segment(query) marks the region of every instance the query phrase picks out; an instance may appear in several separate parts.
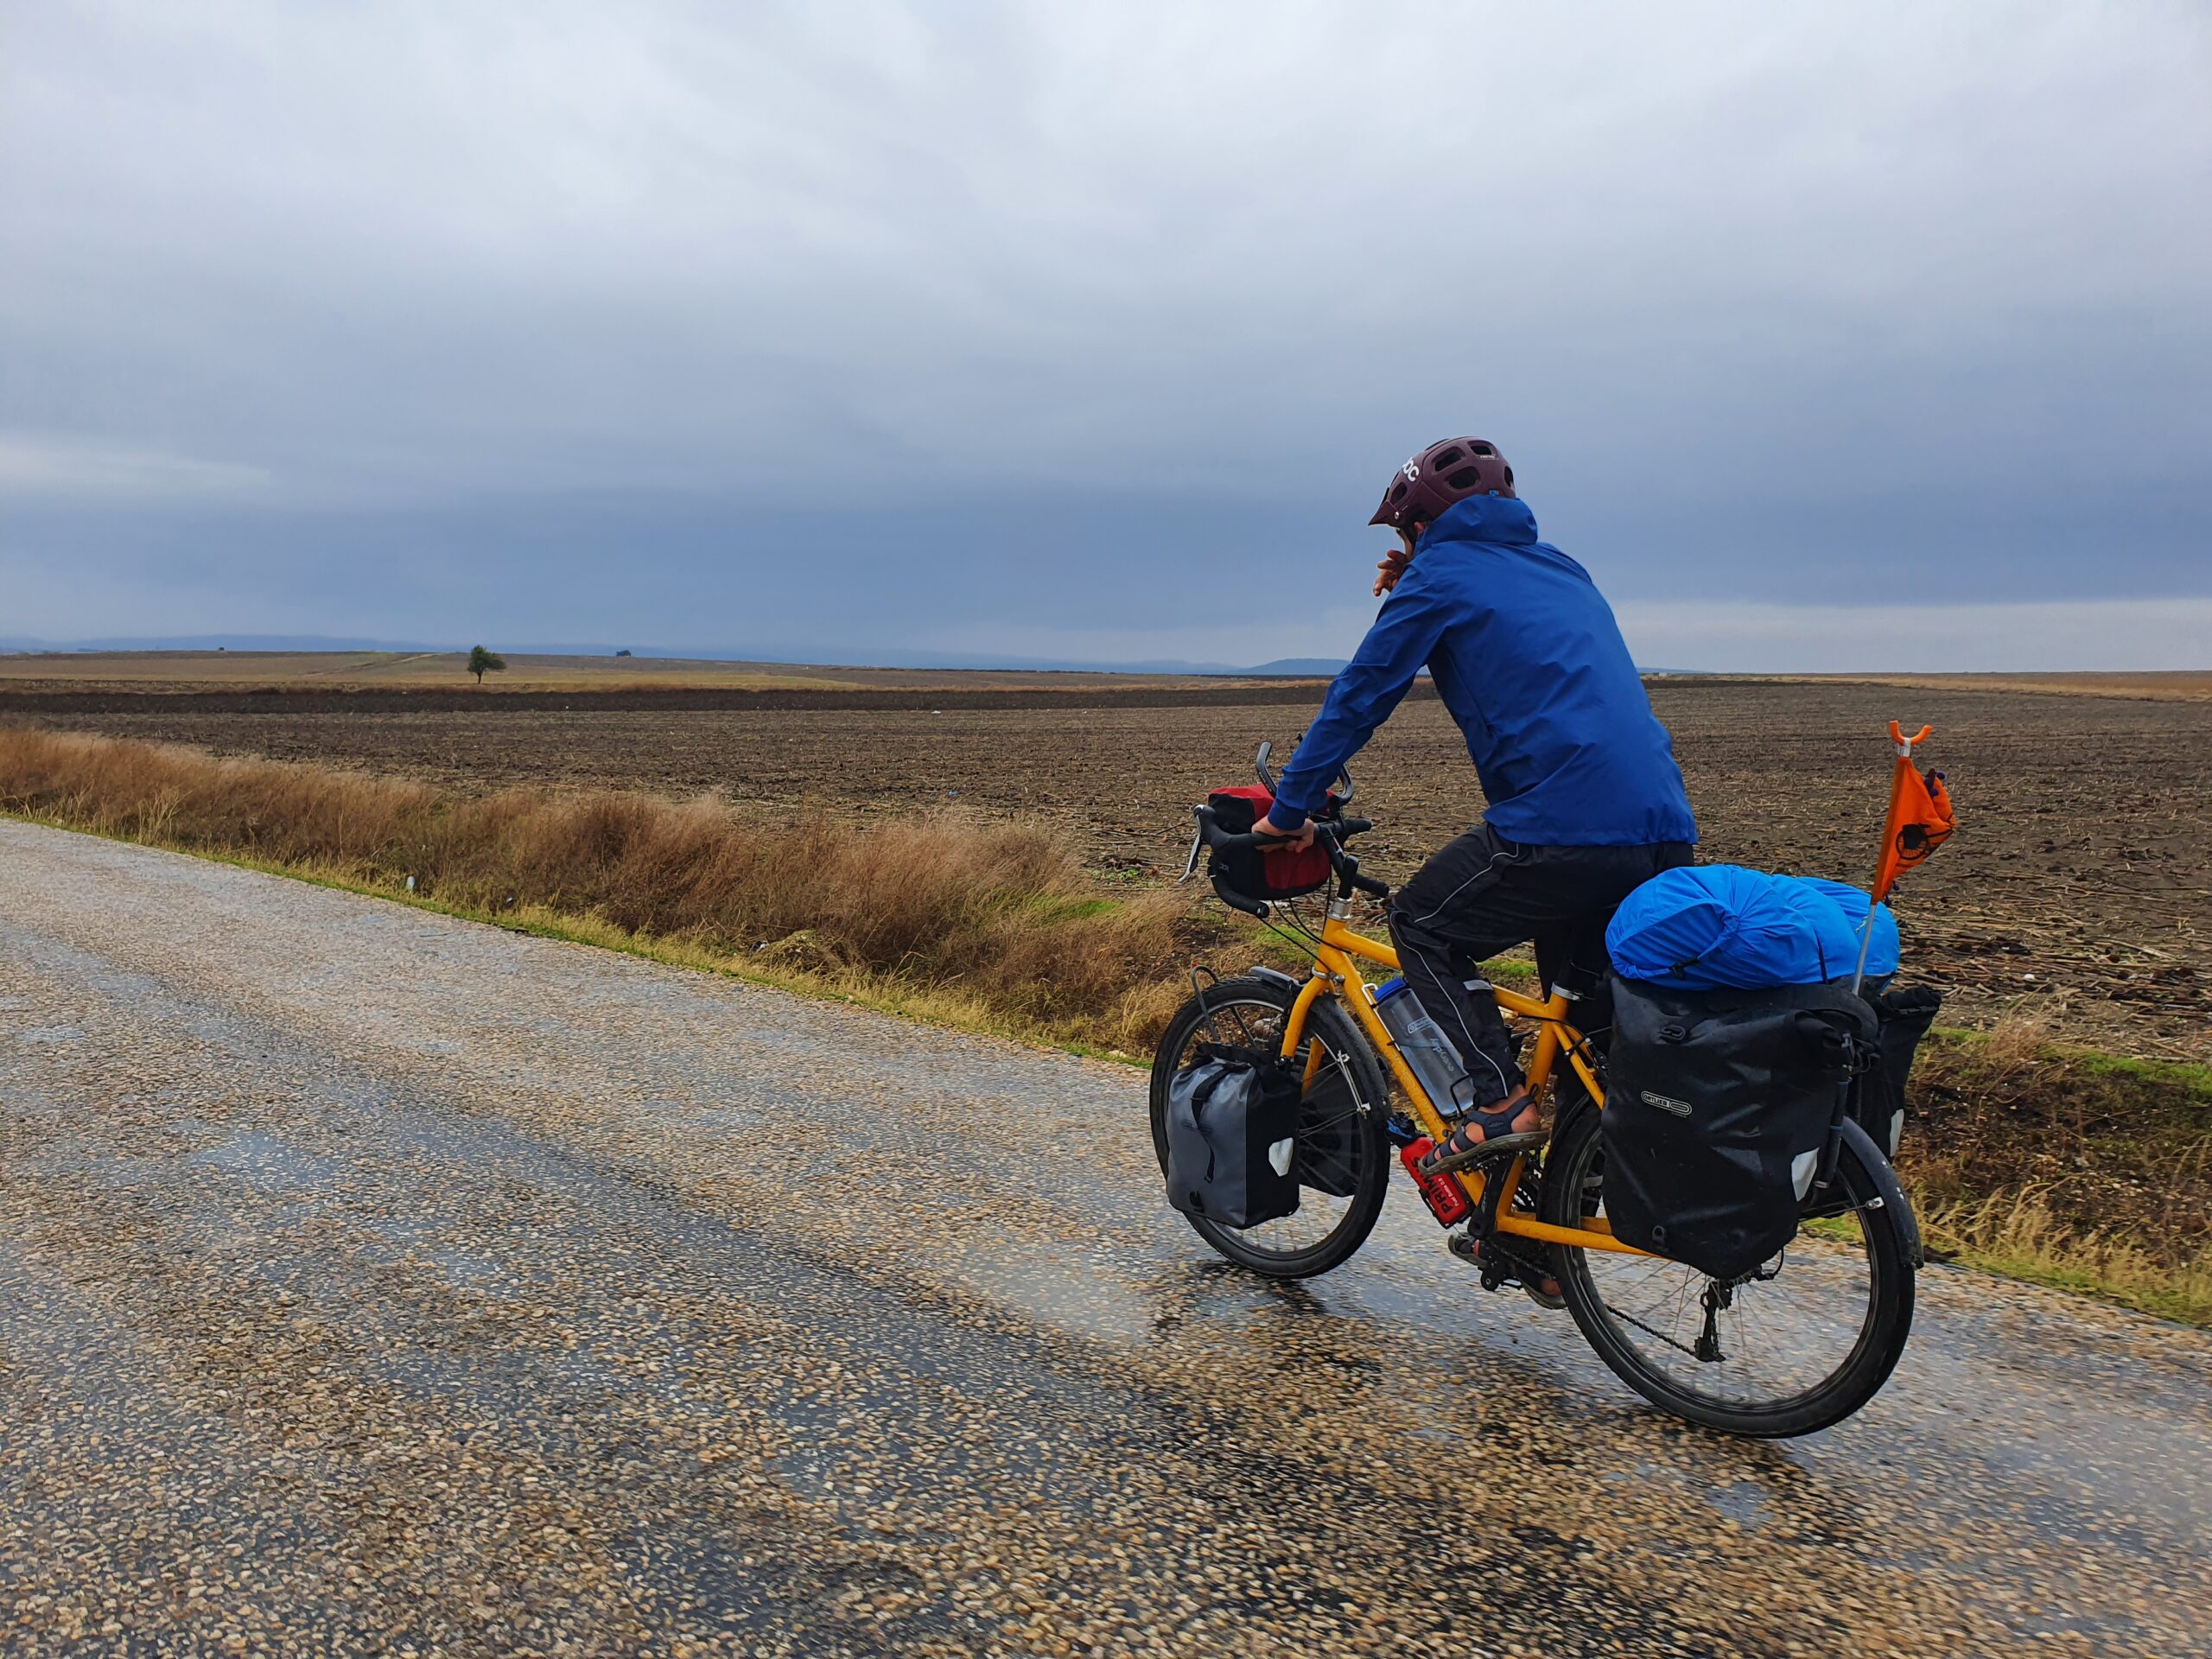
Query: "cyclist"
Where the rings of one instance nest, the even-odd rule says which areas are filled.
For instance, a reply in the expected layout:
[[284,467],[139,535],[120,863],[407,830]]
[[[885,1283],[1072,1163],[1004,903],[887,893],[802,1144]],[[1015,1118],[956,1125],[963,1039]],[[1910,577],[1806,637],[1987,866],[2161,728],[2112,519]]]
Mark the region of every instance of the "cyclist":
[[1282,774],[1262,833],[1305,845],[1330,781],[1396,706],[1424,665],[1465,740],[1489,807],[1481,823],[1443,849],[1393,895],[1389,929],[1410,988],[1459,1047],[1473,1094],[1438,1157],[1538,1126],[1513,1044],[1477,964],[1533,939],[1544,982],[1587,995],[1605,969],[1603,927],[1625,894],[1657,872],[1691,861],[1697,830],[1667,731],[1656,717],[1610,607],[1579,563],[1539,537],[1533,513],[1515,494],[1513,470],[1491,442],[1460,437],[1430,445],[1395,474],[1370,523],[1395,530],[1402,545],[1382,561],[1373,592],[1389,598]]

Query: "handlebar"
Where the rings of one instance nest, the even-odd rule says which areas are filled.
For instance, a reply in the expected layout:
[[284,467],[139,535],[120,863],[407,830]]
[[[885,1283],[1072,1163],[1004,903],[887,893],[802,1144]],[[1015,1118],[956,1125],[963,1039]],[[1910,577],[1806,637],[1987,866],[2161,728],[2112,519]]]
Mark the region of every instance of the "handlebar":
[[[1375,827],[1370,820],[1340,816],[1309,820],[1345,895],[1357,891],[1378,898],[1389,897],[1389,885],[1358,873],[1358,861],[1344,849],[1343,842]],[[1208,847],[1217,851],[1263,850],[1284,847],[1289,838],[1263,835],[1257,831],[1230,832],[1219,829],[1212,809],[1201,805],[1192,809],[1198,826],[1184,880],[1196,874],[1200,850]],[[1268,901],[1254,899],[1233,889],[1221,874],[1216,873],[1212,884],[1217,897],[1233,907],[1264,918],[1268,913]]]
[[[1374,829],[1370,820],[1344,817],[1342,809],[1353,798],[1354,787],[1348,768],[1339,768],[1340,788],[1332,788],[1325,816],[1308,819],[1317,842],[1322,846],[1338,883],[1338,895],[1347,899],[1355,892],[1382,899],[1389,896],[1388,885],[1359,873],[1358,860],[1343,846],[1351,837]],[[1293,837],[1264,835],[1256,830],[1230,833],[1220,829],[1211,807],[1201,805],[1192,809],[1198,824],[1182,880],[1196,874],[1202,849],[1229,852],[1282,849]],[[1231,888],[1224,876],[1217,871],[1211,881],[1217,896],[1232,906],[1264,918],[1269,914],[1268,902],[1246,896]],[[1273,744],[1262,741],[1254,760],[1255,773],[1271,798],[1277,793],[1277,781],[1269,766]]]
[[[1237,833],[1218,830],[1212,809],[1202,806],[1192,809],[1205,846],[1219,850],[1236,850],[1278,849],[1287,845],[1291,837],[1261,834],[1258,830]],[[1372,821],[1359,818],[1338,817],[1308,820],[1319,836],[1325,836],[1338,842],[1373,830]]]

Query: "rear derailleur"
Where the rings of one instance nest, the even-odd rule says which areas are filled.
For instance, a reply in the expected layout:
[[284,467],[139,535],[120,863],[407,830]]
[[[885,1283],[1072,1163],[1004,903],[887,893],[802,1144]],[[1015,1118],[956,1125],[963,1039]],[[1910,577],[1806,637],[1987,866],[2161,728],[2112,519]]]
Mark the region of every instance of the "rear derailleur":
[[1784,1254],[1780,1254],[1751,1271],[1727,1281],[1709,1280],[1700,1300],[1704,1314],[1703,1326],[1692,1351],[1694,1357],[1703,1363],[1721,1363],[1727,1357],[1719,1343],[1717,1319],[1719,1312],[1732,1306],[1736,1288],[1747,1283],[1769,1281],[1779,1275],[1785,1258]]

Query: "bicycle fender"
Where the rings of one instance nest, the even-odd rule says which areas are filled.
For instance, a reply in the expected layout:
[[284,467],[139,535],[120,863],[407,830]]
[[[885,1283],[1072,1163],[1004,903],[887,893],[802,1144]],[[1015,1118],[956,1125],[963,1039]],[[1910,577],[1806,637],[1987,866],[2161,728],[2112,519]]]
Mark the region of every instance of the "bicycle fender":
[[[1586,1090],[1578,1086],[1556,1116],[1549,1138],[1551,1145],[1562,1144],[1574,1126],[1584,1115],[1596,1116],[1603,1109]],[[1559,1091],[1555,1084],[1554,1099]],[[1574,1083],[1580,1084],[1580,1078],[1573,1078]],[[1563,1057],[1560,1065],[1566,1065]]]
[[1916,1216],[1888,1159],[1855,1119],[1846,1117],[1842,1122],[1843,1138],[1851,1143],[1863,1165],[1872,1175],[1883,1206],[1902,1217],[1910,1262],[1916,1273],[1925,1265],[1924,1250]]

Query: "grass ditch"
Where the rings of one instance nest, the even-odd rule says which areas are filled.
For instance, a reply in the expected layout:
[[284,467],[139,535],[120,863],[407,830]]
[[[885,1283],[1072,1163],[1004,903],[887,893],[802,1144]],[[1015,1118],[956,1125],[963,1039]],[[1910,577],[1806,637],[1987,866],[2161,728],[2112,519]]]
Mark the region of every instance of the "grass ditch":
[[[1103,881],[1086,871],[1072,842],[1049,830],[942,813],[874,821],[775,817],[720,804],[608,792],[556,796],[524,789],[467,798],[410,781],[81,734],[0,727],[0,810],[79,830],[225,859],[527,931],[856,1002],[921,1019],[1122,1058],[1143,1058],[1187,992],[1186,965],[1211,953],[1232,970],[1255,958],[1295,964],[1287,948],[1238,918],[1174,893]],[[1922,1049],[1900,1173],[1913,1190],[1929,1244],[1965,1262],[2212,1326],[2212,1069],[2139,1062],[2055,1045],[2032,1020],[2012,1020],[1988,1034],[1938,1030]]]
[[2014,1016],[1986,1033],[1936,1030],[1923,1047],[1910,1090],[1910,1117],[1900,1164],[1930,1246],[1975,1266],[2104,1297],[2171,1318],[2212,1326],[2212,1068],[2133,1059],[2052,1043],[2039,1019]]
[[378,893],[413,894],[456,912],[504,921],[529,917],[703,964],[751,967],[763,977],[914,1007],[930,1006],[1047,1041],[1135,1052],[1150,1045],[1178,1003],[1181,966],[1198,951],[1234,940],[1236,931],[1174,894],[1152,890],[1110,892],[1084,870],[1071,840],[1049,830],[938,813],[889,819],[773,817],[719,804],[607,791],[558,795],[523,789],[461,797],[423,783],[88,735],[0,728],[0,810],[105,835],[298,872]]

